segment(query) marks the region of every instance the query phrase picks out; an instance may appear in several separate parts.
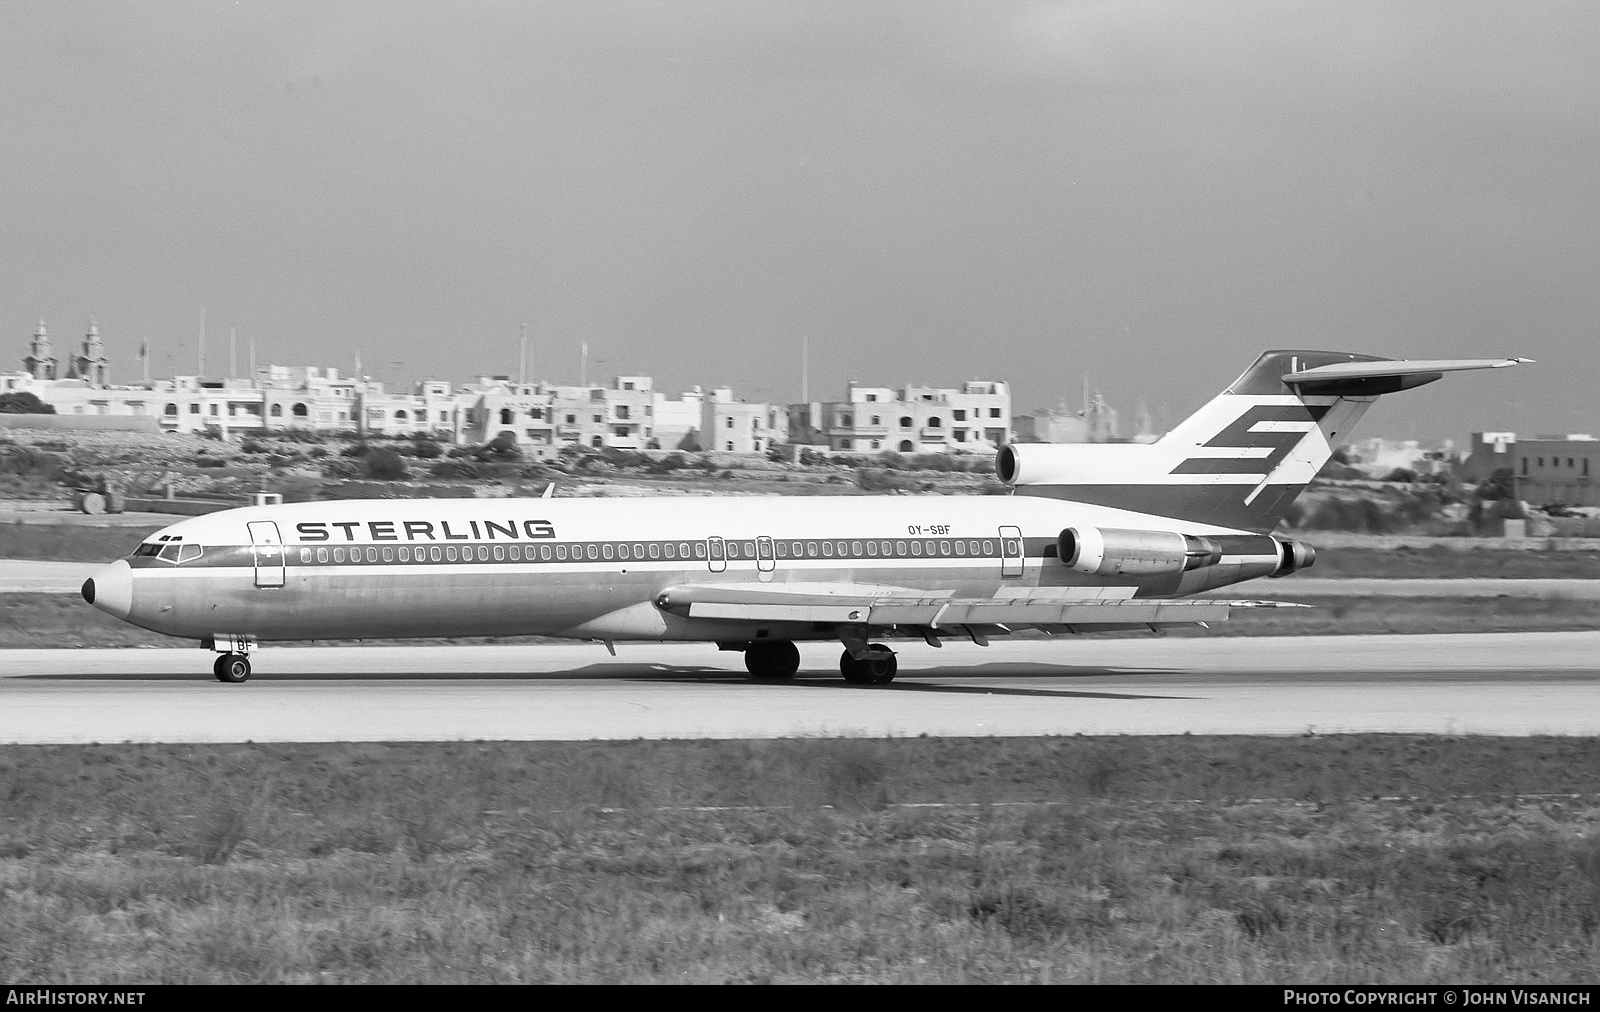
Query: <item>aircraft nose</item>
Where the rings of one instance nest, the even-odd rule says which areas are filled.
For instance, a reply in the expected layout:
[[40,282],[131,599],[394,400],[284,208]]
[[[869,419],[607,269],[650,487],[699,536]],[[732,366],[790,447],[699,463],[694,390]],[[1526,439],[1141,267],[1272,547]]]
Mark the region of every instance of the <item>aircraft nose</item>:
[[120,619],[126,619],[131,612],[132,602],[132,572],[126,561],[119,560],[97,570],[83,585],[81,591],[85,601],[97,608]]

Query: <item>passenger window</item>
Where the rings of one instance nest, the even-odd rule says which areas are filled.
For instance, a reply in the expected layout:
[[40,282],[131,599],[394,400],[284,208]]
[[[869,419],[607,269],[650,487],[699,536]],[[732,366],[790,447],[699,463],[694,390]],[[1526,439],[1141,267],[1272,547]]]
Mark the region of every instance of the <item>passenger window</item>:
[[455,546],[448,546],[446,549],[446,560],[450,562],[454,562],[458,561],[457,550]]
[[301,563],[310,563],[312,560],[312,551],[308,548],[302,548],[300,551],[300,559]]
[[343,563],[345,560],[344,549],[340,548],[335,548],[333,554],[333,561],[336,563]]
[[329,556],[327,548],[317,548],[317,562],[325,564],[329,561]]
[[490,556],[487,546],[479,546],[478,551],[478,557],[480,561],[488,561]]
[[814,541],[808,541],[806,544],[806,554],[810,557],[815,558],[818,554],[818,544]]
[[660,545],[657,543],[651,543],[649,546],[649,558],[653,560],[658,559],[660,555]]
[[[429,554],[431,561],[436,562],[441,561],[442,556],[440,547],[432,546],[430,549]],[[452,558],[453,556],[453,548],[452,550]]]
[[702,542],[697,542],[694,546],[694,557],[698,559],[705,559],[706,555],[706,545]]
[[598,558],[598,550],[595,544],[591,543],[586,546],[586,553],[588,558],[592,560]]
[[608,543],[602,546],[602,553],[605,559],[612,559],[615,553],[612,545]]
[[665,558],[670,560],[675,558],[676,548],[671,542],[664,545],[664,550]]
[[822,553],[825,557],[833,557],[833,543],[824,541],[821,545]]
[[949,541],[940,541],[938,544],[938,552],[940,556],[949,557],[951,550]]
[[382,561],[388,563],[393,561],[393,551],[390,547],[385,547],[381,550],[382,556]]
[[964,542],[956,541],[954,545],[955,552],[957,556],[965,556],[966,552],[966,546]]
[[407,547],[400,547],[398,550],[399,561],[404,562],[409,562],[411,558],[411,550]]
[[993,554],[993,543],[989,540],[984,540],[982,543],[982,554],[985,556],[989,556]]
[[921,542],[914,541],[910,543],[911,551],[914,556],[920,556],[922,553],[922,546]]
[[636,543],[633,547],[633,558],[641,561],[644,557],[644,549],[642,545]]
[[897,556],[904,557],[907,552],[906,543],[897,541],[895,544],[895,553]]
[[495,561],[504,561],[505,557],[505,550],[503,546],[496,545],[494,548],[493,553]]
[[788,544],[777,540],[774,545],[777,558],[788,558]]
[[850,548],[851,554],[854,557],[859,557],[862,553],[862,545],[860,541],[851,542]]

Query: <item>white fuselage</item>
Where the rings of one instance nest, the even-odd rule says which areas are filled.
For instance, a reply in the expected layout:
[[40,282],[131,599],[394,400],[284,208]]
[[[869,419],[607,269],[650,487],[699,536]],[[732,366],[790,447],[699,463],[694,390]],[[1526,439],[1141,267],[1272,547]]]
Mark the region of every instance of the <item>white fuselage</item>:
[[[543,635],[598,639],[742,640],[750,628],[673,615],[655,604],[663,590],[688,584],[770,585],[814,594],[847,585],[856,593],[909,588],[988,598],[1008,586],[1081,587],[1083,595],[1181,596],[1271,573],[1277,561],[1253,549],[1196,571],[1139,578],[1086,575],[1070,570],[1054,557],[1057,534],[1073,524],[1229,536],[1240,532],[1116,509],[1027,496],[893,496],[885,497],[691,497],[338,501],[242,508],[182,521],[152,536],[133,557],[96,574],[96,606],[150,630],[183,637],[243,636],[258,640]],[[774,623],[769,635],[790,639],[835,638],[832,627],[796,621]]]

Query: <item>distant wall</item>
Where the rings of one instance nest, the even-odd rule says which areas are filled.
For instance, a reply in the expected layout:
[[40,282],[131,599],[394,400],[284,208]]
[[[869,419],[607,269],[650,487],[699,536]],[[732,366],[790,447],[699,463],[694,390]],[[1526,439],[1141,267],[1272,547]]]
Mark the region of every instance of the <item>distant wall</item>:
[[143,431],[152,432],[160,431],[158,420],[155,416],[121,415],[81,415],[0,413],[0,429],[77,430]]

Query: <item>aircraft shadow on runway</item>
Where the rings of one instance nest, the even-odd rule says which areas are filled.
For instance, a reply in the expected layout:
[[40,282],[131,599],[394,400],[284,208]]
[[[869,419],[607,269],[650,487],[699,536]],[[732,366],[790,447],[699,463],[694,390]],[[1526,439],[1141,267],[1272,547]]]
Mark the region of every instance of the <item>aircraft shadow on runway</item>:
[[[905,674],[889,685],[879,687],[851,685],[831,671],[803,671],[794,680],[759,684],[740,671],[702,665],[672,665],[653,663],[603,662],[564,671],[541,672],[403,673],[361,672],[308,672],[278,673],[259,667],[255,679],[264,682],[368,681],[377,682],[444,681],[534,682],[583,680],[726,685],[732,689],[773,686],[842,691],[866,690],[991,695],[1143,699],[1190,697],[1029,687],[940,684],[923,680],[931,678],[1049,678],[1053,679],[1108,678],[1174,674],[1164,669],[1118,668],[1015,662],[919,669]],[[208,672],[167,672],[131,674],[45,674],[22,677],[31,681],[184,681],[211,682]]]

